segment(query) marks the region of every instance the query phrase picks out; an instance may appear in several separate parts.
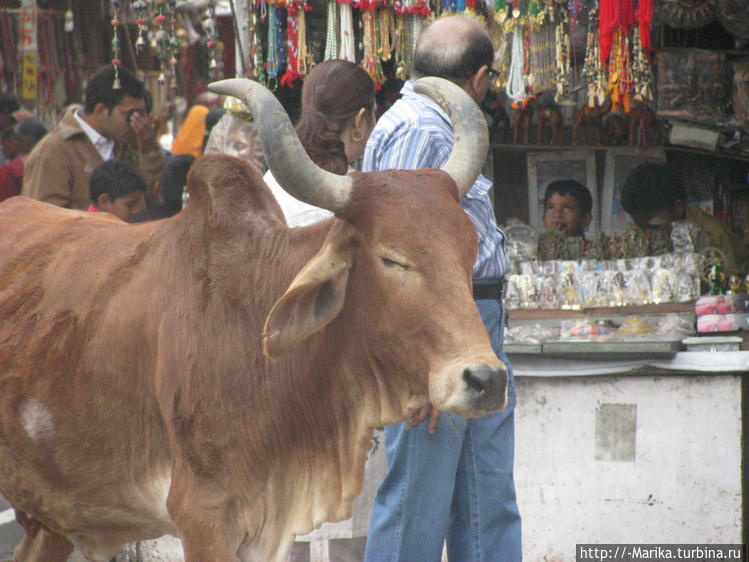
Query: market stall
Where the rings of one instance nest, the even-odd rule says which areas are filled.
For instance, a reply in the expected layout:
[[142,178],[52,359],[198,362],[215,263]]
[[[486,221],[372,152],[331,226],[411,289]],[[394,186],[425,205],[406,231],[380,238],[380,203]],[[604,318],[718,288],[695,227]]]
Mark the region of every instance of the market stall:
[[[352,0],[108,1],[100,12],[79,0],[36,10],[36,42],[28,45],[40,66],[33,92],[40,111],[56,110],[79,96],[86,74],[107,62],[137,67],[168,102],[181,95],[187,102],[211,80],[235,75],[253,78],[274,89],[292,115],[300,84],[315,62],[340,57],[361,64],[377,83],[380,111],[393,100],[408,72],[415,38],[424,22],[446,13],[467,13],[485,21],[495,42],[497,79],[483,106],[491,130],[495,211],[508,236],[514,267],[508,279],[507,351],[514,367],[518,387],[516,472],[520,507],[524,518],[524,549],[527,560],[572,560],[576,543],[748,542],[742,500],[745,485],[744,402],[749,353],[746,301],[747,278],[720,276],[721,248],[708,245],[688,223],[676,224],[667,237],[644,239],[621,208],[621,188],[626,173],[642,162],[667,162],[681,169],[690,202],[726,222],[746,242],[749,238],[749,12],[742,0],[606,0],[477,2],[473,0]],[[590,189],[594,205],[586,242],[543,235],[543,193],[549,182],[562,177],[573,177]],[[22,10],[35,2],[0,2],[0,85],[20,94],[23,87]],[[313,560],[331,559],[331,540],[363,538],[376,478],[371,477],[354,518],[309,535]],[[732,294],[732,298],[701,307],[710,292]],[[382,449],[372,464],[382,474]]]

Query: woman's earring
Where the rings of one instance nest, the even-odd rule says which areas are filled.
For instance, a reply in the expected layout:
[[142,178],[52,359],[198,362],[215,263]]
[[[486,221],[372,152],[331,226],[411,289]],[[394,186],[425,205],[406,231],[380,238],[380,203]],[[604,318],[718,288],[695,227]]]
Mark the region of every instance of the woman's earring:
[[358,142],[362,140],[364,136],[362,131],[357,128],[356,128],[352,131],[351,138],[354,142]]

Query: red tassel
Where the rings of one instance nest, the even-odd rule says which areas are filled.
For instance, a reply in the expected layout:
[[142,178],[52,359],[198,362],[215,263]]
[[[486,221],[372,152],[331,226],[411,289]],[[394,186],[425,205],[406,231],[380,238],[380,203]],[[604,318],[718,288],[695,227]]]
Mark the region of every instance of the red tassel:
[[638,11],[638,20],[641,44],[643,52],[650,58],[650,26],[653,14],[654,6],[654,0],[639,0]]
[[606,64],[612,47],[614,33],[620,22],[620,0],[599,0],[599,31],[600,55],[602,64]]

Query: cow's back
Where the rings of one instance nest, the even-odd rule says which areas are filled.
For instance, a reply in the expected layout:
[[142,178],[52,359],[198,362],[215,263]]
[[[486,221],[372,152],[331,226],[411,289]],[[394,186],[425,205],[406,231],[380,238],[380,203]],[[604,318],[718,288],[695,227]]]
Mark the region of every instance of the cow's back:
[[[154,288],[141,303],[126,286],[139,283],[132,277],[143,268],[134,266],[148,259],[146,250],[159,229],[154,226],[131,226],[109,216],[72,211],[19,197],[0,204],[0,340],[0,491],[16,506],[54,530],[90,527],[94,521],[103,527],[118,528],[123,538],[143,535],[143,528],[151,528],[153,537],[173,530],[164,507],[170,479],[170,466],[164,426],[145,364],[154,361],[154,352],[141,345],[153,312]],[[122,345],[101,345],[112,338]],[[124,522],[135,522],[137,532]]]

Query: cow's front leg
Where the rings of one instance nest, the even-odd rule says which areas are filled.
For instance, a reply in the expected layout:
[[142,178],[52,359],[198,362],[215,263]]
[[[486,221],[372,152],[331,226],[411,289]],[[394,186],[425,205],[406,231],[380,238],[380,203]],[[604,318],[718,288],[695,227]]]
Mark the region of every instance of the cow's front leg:
[[14,551],[12,560],[16,562],[35,561],[65,561],[74,549],[73,545],[64,537],[46,530],[37,520],[28,517],[22,512],[16,510],[16,518],[26,531],[25,535]]

